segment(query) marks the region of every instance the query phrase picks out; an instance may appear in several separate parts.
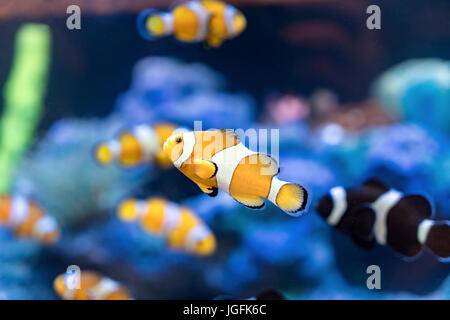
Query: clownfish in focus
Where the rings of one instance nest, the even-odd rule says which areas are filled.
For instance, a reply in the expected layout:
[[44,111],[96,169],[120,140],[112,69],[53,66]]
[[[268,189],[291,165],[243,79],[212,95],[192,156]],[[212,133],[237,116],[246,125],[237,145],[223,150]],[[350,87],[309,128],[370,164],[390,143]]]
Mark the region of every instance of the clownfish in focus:
[[219,47],[226,40],[233,38],[242,33],[246,26],[246,20],[242,12],[232,6],[221,1],[213,0],[200,0],[198,1],[190,1],[176,6],[169,12],[162,12],[152,9],[147,9],[140,14],[137,21],[139,31],[142,37],[150,40],[172,34],[180,41],[190,43],[204,41],[211,47]]
[[124,167],[131,167],[141,165],[154,160],[160,166],[164,168],[171,166],[171,162],[162,150],[162,144],[169,136],[175,132],[180,132],[187,131],[186,129],[177,127],[176,125],[168,123],[160,123],[152,126],[145,124],[137,125],[128,131],[122,132],[118,138],[105,142],[100,143],[95,147],[94,156],[97,162],[102,165],[108,165],[117,160],[119,164]]
[[214,235],[208,227],[189,209],[164,199],[155,197],[146,200],[132,199],[126,199],[118,207],[118,215],[121,220],[125,222],[130,222],[139,220],[142,226],[148,233],[166,238],[169,247],[176,249],[180,249],[193,254],[201,256],[210,255],[214,253],[216,248],[216,240]]
[[163,148],[176,167],[184,174],[199,186],[201,190],[210,196],[216,196],[219,189],[228,193],[238,202],[250,208],[257,209],[261,208],[265,205],[264,198],[272,202],[288,214],[298,216],[306,209],[308,202],[308,193],[306,189],[298,184],[286,182],[278,179],[279,168],[276,160],[267,155],[251,151],[242,144],[238,135],[233,130],[215,130],[213,131],[193,131],[175,134],[168,138],[164,144]]
[[53,286],[56,293],[64,300],[128,300],[132,299],[129,291],[116,281],[92,271],[81,271],[78,281],[79,281],[79,288],[70,288],[73,284],[74,279],[70,279],[75,275],[65,273],[58,276],[54,281]]
[[375,243],[388,246],[405,257],[410,258],[417,256],[421,252],[423,247],[427,248],[442,261],[450,257],[450,221],[437,221],[433,219],[431,203],[422,195],[405,195],[398,190],[392,189],[375,179],[369,179],[361,187],[348,189],[339,186],[331,189],[329,193],[321,198],[317,204],[316,209],[319,214],[328,224],[349,235],[356,244],[365,249],[371,249]]
[[17,237],[30,238],[44,244],[52,244],[58,241],[60,236],[60,232],[58,224],[53,217],[45,213],[42,207],[35,202],[28,199],[20,195],[4,195],[0,197],[0,226],[5,226],[11,229]]

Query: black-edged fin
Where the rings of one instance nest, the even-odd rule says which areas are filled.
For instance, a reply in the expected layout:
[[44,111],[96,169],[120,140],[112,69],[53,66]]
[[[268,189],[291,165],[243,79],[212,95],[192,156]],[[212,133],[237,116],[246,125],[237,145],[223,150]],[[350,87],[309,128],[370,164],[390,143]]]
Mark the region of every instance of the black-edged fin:
[[265,205],[265,203],[263,199],[259,197],[240,196],[232,195],[233,198],[238,202],[249,208],[254,209],[260,209],[264,207]]
[[444,259],[450,259],[450,221],[436,221],[431,227],[428,234],[425,244],[427,248],[431,250],[437,257]]
[[366,180],[363,184],[363,186],[369,188],[385,192],[389,190],[390,189],[388,186],[378,179],[374,178],[373,178]]
[[214,187],[210,187],[207,189],[211,191],[209,193],[205,193],[209,196],[212,197],[216,197],[218,193],[218,188]]
[[217,165],[213,162],[208,160],[200,159],[199,160],[195,160],[193,164],[194,172],[199,178],[204,179],[209,179],[214,178],[216,174],[218,169]]
[[376,215],[375,211],[371,207],[367,205],[362,205],[362,206],[355,208],[347,213],[352,221],[350,233],[361,239],[365,239],[373,237],[373,228],[375,223]]
[[351,235],[351,238],[355,244],[359,246],[361,248],[367,250],[372,250],[375,244],[375,240],[374,238],[368,239],[362,239],[355,235]]
[[270,289],[263,291],[256,296],[256,300],[286,300],[286,299],[283,294],[282,294],[278,291],[273,289]]

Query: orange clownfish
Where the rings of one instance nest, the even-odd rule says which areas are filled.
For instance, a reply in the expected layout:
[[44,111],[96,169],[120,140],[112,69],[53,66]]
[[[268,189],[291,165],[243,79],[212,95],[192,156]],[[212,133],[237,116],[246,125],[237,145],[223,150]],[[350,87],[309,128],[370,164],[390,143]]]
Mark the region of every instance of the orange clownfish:
[[60,232],[58,224],[54,218],[44,212],[43,208],[36,203],[22,196],[16,195],[11,196],[5,195],[0,197],[0,226],[3,225],[9,227],[19,237],[32,238],[44,244],[52,244],[58,241],[60,236]]
[[171,162],[162,149],[162,144],[169,136],[175,132],[181,132],[186,129],[181,128],[169,123],[160,123],[152,126],[144,124],[138,125],[134,127],[130,130],[122,133],[117,139],[113,139],[107,142],[103,142],[97,145],[95,149],[95,158],[98,163],[102,165],[108,165],[116,159],[122,167],[127,167],[138,166],[153,160],[159,165],[164,168],[171,166]]
[[246,26],[246,20],[242,12],[232,6],[221,1],[211,0],[202,0],[198,1],[190,1],[176,6],[169,12],[160,12],[153,9],[146,10],[139,15],[138,20],[138,29],[141,35],[148,40],[174,34],[175,38],[183,42],[197,42],[204,41],[212,47],[219,47],[223,41],[233,38],[242,33]]
[[118,216],[122,221],[129,222],[139,220],[143,228],[151,234],[163,236],[167,239],[169,247],[179,249],[201,256],[209,255],[215,252],[216,246],[216,240],[214,235],[204,222],[197,217],[191,210],[187,208],[161,198],[150,198],[146,200],[128,199],[123,201],[118,208]]
[[219,189],[229,193],[235,200],[248,207],[256,209],[262,208],[265,204],[263,198],[268,199],[290,215],[298,216],[306,207],[308,198],[308,191],[300,185],[279,180],[276,176],[280,171],[276,160],[267,155],[251,151],[241,143],[238,135],[233,130],[215,130],[213,131],[191,131],[173,135],[166,140],[163,147],[168,156],[179,170],[198,185],[202,191],[211,196],[216,196]]
[[[76,275],[66,273],[60,275],[55,279],[53,284],[55,292],[63,299],[68,300],[128,300],[132,299],[129,291],[116,281],[92,271],[81,271],[76,280],[70,278],[76,276]],[[78,285],[71,289],[69,287],[78,281]]]

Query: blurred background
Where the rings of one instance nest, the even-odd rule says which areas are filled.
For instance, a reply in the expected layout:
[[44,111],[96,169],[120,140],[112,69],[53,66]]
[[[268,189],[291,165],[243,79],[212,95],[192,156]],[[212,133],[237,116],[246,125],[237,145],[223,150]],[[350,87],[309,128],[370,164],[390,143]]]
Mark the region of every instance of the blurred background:
[[[176,169],[163,169],[151,162],[128,170],[116,165],[101,167],[94,162],[93,149],[98,142],[116,137],[120,130],[137,124],[167,121],[190,128],[199,119],[205,128],[280,128],[280,178],[305,185],[312,194],[313,204],[334,185],[356,186],[373,176],[406,193],[426,194],[432,201],[436,217],[450,220],[450,2],[442,0],[423,1],[309,0],[229,0],[246,15],[247,28],[240,36],[226,42],[218,49],[207,49],[200,44],[184,44],[171,37],[146,42],[136,31],[136,15],[145,8],[167,9],[174,3],[160,0],[0,1],[0,84],[3,95],[0,125],[0,187],[3,194],[23,194],[36,200],[61,225],[62,239],[51,247],[17,237],[6,228],[0,229],[0,297],[6,299],[56,299],[51,282],[70,265],[96,271],[125,285],[137,299],[212,299],[223,294],[245,299],[271,287],[292,299],[450,299],[450,267],[426,252],[413,261],[406,261],[389,248],[377,246],[369,252],[358,248],[349,238],[326,225],[312,207],[300,218],[291,218],[270,203],[262,211],[249,210],[222,193],[210,199]],[[170,250],[162,239],[145,233],[138,225],[123,223],[116,218],[115,207],[126,196],[142,198],[156,195],[189,207],[213,230],[219,246],[211,257],[198,257]],[[66,8],[74,3],[81,7],[81,30],[66,29]],[[381,8],[381,30],[366,29],[366,8],[374,3]],[[366,268],[375,263],[382,271],[382,290],[368,290]]]

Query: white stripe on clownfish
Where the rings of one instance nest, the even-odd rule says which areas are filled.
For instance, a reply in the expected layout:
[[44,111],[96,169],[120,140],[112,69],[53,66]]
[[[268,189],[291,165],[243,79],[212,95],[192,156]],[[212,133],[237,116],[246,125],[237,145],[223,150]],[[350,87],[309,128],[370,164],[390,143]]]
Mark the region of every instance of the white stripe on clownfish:
[[57,230],[58,226],[56,221],[53,217],[46,215],[42,217],[35,223],[35,224],[33,228],[33,235],[39,238],[44,236]]
[[186,249],[192,251],[194,250],[197,244],[201,241],[205,239],[211,234],[208,228],[207,229],[204,225],[200,224],[189,230],[189,231],[185,238],[184,244]]
[[330,214],[327,219],[328,224],[335,226],[341,221],[342,217],[347,209],[347,207],[346,190],[342,187],[335,187],[330,190],[330,194],[332,198],[333,202],[333,208]]
[[168,234],[173,230],[178,227],[179,224],[181,220],[181,208],[173,203],[167,202],[164,207],[164,211],[163,221],[161,227],[161,233],[164,234]]
[[270,190],[269,194],[267,198],[267,199],[275,204],[277,204],[276,201],[277,196],[282,186],[283,186],[286,184],[288,184],[288,182],[279,180],[276,176],[273,176],[272,178]]
[[161,13],[161,15],[160,16],[164,24],[164,34],[167,35],[172,33],[174,29],[174,18],[172,13],[170,12],[166,13]]
[[236,30],[234,26],[234,18],[237,12],[237,9],[230,5],[226,5],[225,9],[224,10],[224,19],[228,35],[230,36],[234,36],[236,34]]
[[430,230],[434,223],[434,221],[429,219],[424,219],[419,225],[417,231],[417,241],[423,245],[426,243],[428,236],[428,234]]
[[241,143],[231,146],[216,153],[211,159],[217,166],[216,179],[218,188],[230,194],[230,186],[233,175],[235,171],[241,160],[248,156],[252,155],[257,153],[247,148]]
[[154,130],[150,126],[146,125],[137,125],[133,130],[133,134],[141,146],[144,154],[144,157],[148,157],[157,153],[158,153],[161,147],[161,142],[158,136]]
[[191,157],[196,141],[195,135],[193,131],[183,132],[183,148],[182,153],[178,159],[174,162],[174,166],[178,168],[180,168],[183,163],[190,157]]
[[115,281],[106,277],[103,277],[96,285],[88,290],[88,295],[91,299],[96,300],[103,300],[107,298],[107,296],[120,289],[120,285]]
[[29,203],[27,199],[25,197],[16,195],[12,197],[11,202],[11,207],[9,215],[9,219],[8,223],[12,226],[17,226],[24,222],[28,218],[29,214]]
[[115,140],[112,140],[107,143],[107,147],[110,151],[113,156],[113,158],[117,158],[119,156],[121,149],[121,145],[119,141]]
[[196,1],[191,1],[187,3],[186,2],[186,6],[189,10],[193,11],[197,18],[198,24],[198,28],[195,36],[193,40],[197,41],[201,41],[205,39],[208,31],[208,23],[210,18],[210,14],[206,8],[200,3]]
[[376,214],[374,229],[375,237],[378,243],[384,245],[386,244],[387,234],[387,216],[389,212],[398,202],[402,198],[403,194],[395,189],[392,189],[379,196],[371,205],[374,210]]

